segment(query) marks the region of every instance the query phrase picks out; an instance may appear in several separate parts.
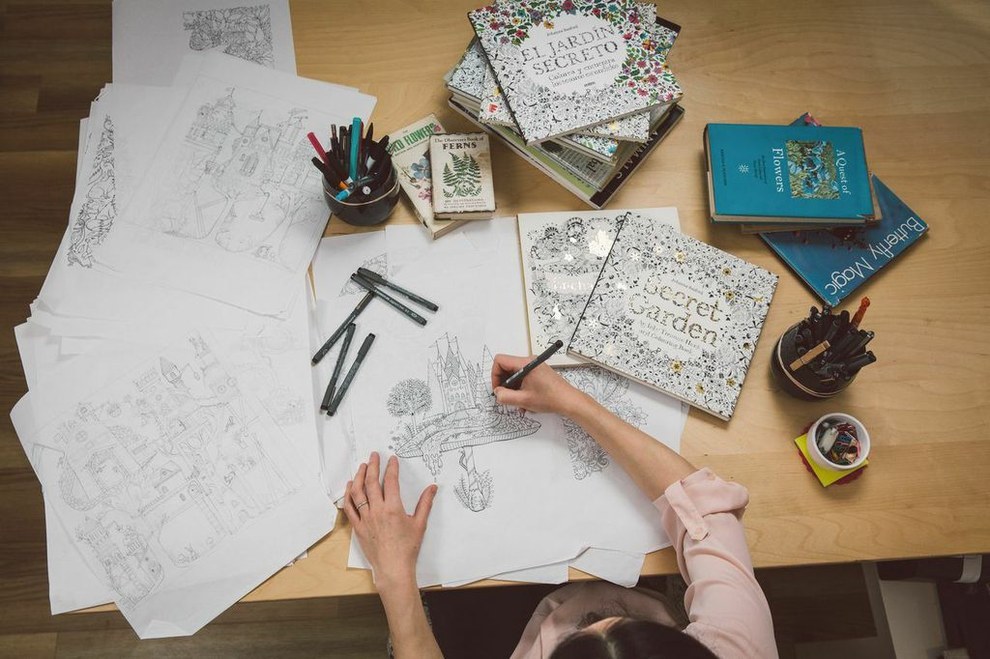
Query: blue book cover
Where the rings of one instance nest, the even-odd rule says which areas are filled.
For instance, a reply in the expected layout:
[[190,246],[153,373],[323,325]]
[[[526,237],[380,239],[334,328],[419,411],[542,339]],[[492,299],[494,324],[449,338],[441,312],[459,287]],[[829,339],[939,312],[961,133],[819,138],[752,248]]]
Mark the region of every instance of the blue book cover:
[[881,215],[880,221],[863,228],[842,228],[786,232],[760,233],[761,237],[791,269],[797,273],[820,299],[833,306],[838,304],[878,271],[891,262],[928,231],[928,225],[881,181],[874,175],[872,180]]
[[744,125],[740,124],[709,124],[706,128],[706,147],[708,156],[712,217],[714,221],[752,223],[807,219],[819,222],[863,224],[875,216],[862,132],[859,128],[845,127]]

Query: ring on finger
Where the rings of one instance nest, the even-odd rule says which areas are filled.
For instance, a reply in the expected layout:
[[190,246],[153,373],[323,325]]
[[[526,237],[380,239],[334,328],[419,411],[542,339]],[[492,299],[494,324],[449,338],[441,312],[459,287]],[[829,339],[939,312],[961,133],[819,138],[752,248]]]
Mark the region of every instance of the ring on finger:
[[364,506],[368,505],[368,502],[369,501],[365,500],[361,502],[356,504],[355,509],[359,510]]

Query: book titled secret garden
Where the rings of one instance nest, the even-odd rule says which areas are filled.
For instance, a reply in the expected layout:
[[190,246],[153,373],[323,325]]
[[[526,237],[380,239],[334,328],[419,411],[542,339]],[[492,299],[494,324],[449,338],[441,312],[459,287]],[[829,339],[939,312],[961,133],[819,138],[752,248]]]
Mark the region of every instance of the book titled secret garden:
[[777,275],[643,216],[630,216],[624,219],[570,343],[568,352],[658,389],[725,420],[731,419],[778,281]]
[[495,4],[472,11],[468,15],[514,119],[527,144],[535,144],[556,136],[646,110],[679,97],[680,91],[664,64],[666,60],[653,42],[653,20],[644,20],[635,4],[624,0],[520,0]]

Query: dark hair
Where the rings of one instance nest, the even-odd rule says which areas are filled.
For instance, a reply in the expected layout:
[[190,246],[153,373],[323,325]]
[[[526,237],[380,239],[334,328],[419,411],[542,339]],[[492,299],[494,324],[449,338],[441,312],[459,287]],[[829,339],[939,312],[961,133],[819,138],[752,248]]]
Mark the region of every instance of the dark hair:
[[718,659],[711,651],[696,639],[675,628],[651,621],[623,618],[609,627],[602,633],[584,630],[569,636],[554,649],[549,659]]

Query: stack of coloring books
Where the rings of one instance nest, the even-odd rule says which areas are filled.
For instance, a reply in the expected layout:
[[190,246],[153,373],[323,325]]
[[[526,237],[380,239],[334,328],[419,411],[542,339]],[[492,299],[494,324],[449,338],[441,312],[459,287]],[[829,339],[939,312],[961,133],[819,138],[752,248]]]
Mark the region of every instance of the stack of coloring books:
[[445,77],[451,107],[508,145],[512,150],[594,208],[602,208],[664,138],[683,115],[681,89],[666,61],[681,27],[657,16],[655,4],[616,0],[523,0],[516,2],[494,4],[469,12],[468,18],[476,35],[455,67]]

